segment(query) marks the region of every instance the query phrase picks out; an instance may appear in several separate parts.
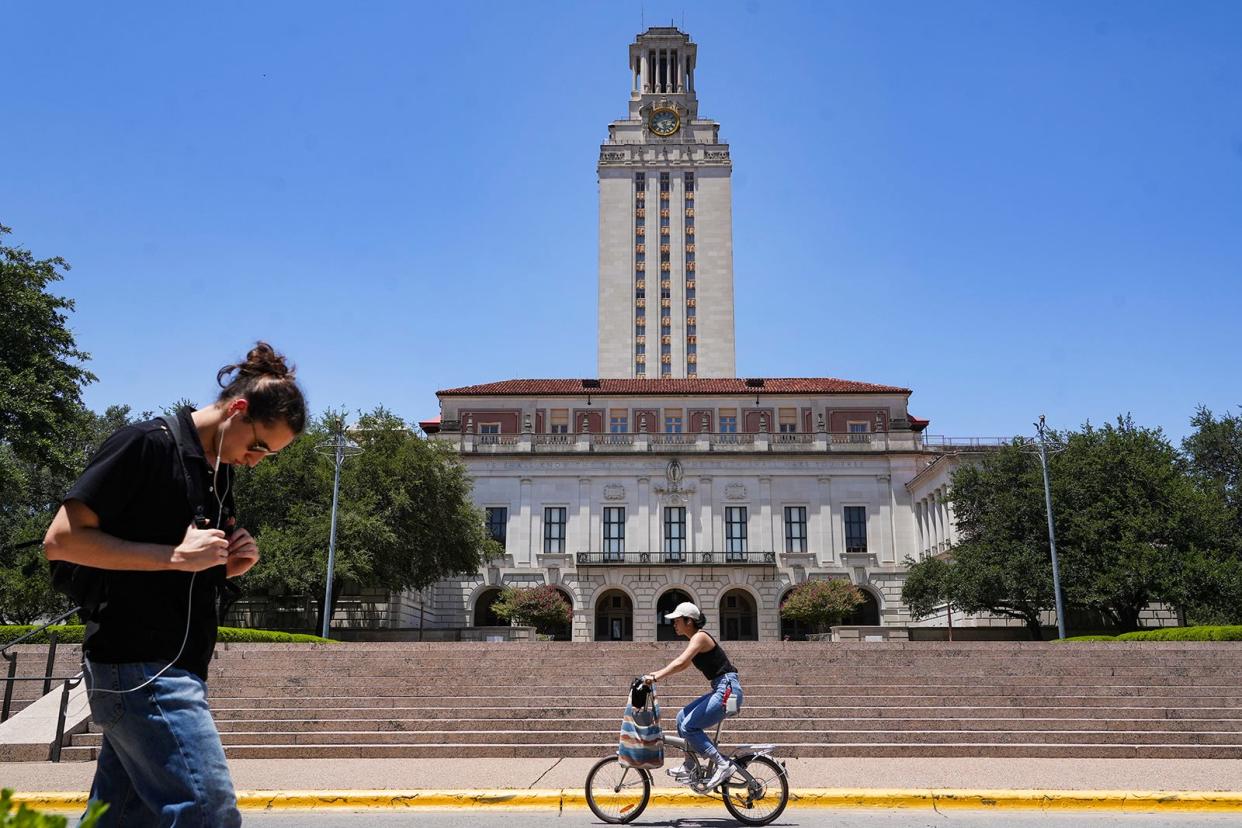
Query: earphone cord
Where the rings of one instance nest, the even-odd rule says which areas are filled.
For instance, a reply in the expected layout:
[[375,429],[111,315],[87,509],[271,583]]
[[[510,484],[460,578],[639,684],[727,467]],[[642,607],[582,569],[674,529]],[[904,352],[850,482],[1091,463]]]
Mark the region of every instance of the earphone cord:
[[[197,571],[192,573],[187,596],[186,623],[183,639],[177,654],[172,660],[144,682],[126,690],[115,690],[103,688],[93,688],[88,691],[88,697],[98,693],[116,694],[121,695],[137,691],[149,685],[173,666],[184,653],[191,627],[192,613],[192,601]],[[231,485],[231,475],[226,475],[226,487],[223,494],[218,493],[217,477],[220,464],[220,451],[222,447],[223,434],[221,433],[217,445],[217,449],[212,478],[212,490],[218,506],[216,527],[220,528],[223,511],[223,505]],[[84,668],[89,672],[90,668],[89,660],[83,655]],[[91,684],[94,684],[94,679],[91,675]]]

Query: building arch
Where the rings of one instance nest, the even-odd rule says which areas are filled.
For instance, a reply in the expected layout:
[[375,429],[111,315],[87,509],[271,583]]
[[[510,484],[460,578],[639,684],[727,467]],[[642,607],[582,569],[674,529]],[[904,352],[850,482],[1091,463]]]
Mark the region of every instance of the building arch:
[[881,626],[881,606],[880,599],[875,590],[866,586],[857,586],[866,601],[840,622],[842,626]]
[[492,626],[509,626],[508,622],[495,615],[491,607],[500,597],[503,590],[499,587],[491,585],[482,587],[475,595],[471,614],[472,625],[477,627]]
[[567,588],[559,584],[552,584],[553,588],[557,590],[565,600],[570,608],[570,620],[566,623],[549,628],[546,633],[551,635],[553,641],[572,641],[573,613],[575,605],[573,596]]
[[721,594],[718,604],[720,640],[726,641],[743,640],[758,640],[758,619],[759,601],[751,591],[739,585],[734,585]]
[[613,586],[603,589],[594,599],[594,616],[595,622],[594,641],[633,641],[633,624],[634,602],[627,590]]

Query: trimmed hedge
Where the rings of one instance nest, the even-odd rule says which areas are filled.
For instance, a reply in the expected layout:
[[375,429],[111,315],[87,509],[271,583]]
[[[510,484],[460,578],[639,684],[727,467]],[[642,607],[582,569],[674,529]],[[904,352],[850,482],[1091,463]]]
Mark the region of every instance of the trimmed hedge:
[[1242,625],[1221,626],[1169,627],[1131,632],[1116,636],[1097,635],[1070,637],[1065,641],[1242,641]]
[[[237,643],[338,643],[314,635],[289,633],[259,629],[219,627],[217,637],[218,642]],[[58,643],[83,643],[85,629],[84,625],[58,625],[48,629],[56,631]],[[34,627],[28,626],[0,625],[0,645],[6,644],[30,632]],[[39,644],[48,642],[47,629],[23,643]]]

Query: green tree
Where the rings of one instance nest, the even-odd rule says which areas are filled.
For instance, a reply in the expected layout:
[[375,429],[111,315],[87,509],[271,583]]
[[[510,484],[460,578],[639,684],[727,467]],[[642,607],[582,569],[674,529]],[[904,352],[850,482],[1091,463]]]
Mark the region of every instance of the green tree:
[[930,557],[917,561],[908,555],[903,562],[907,569],[906,578],[902,587],[902,601],[909,609],[911,616],[916,620],[928,617],[936,613],[941,606],[950,603],[950,592],[951,564],[940,557]]
[[[487,558],[500,552],[496,543],[486,535],[482,512],[470,500],[471,480],[451,447],[421,439],[398,417],[380,407],[362,417],[348,435],[364,449],[362,453],[345,461],[341,477],[332,608],[346,582],[389,590],[422,589],[452,575],[476,573]],[[330,436],[341,415],[330,411],[310,424],[306,433],[279,454],[251,469],[239,470],[236,492],[240,521],[259,541],[261,560],[244,578],[243,588],[265,590],[275,594],[312,594],[318,604],[318,628],[322,623],[333,471],[331,458],[315,451],[315,446]]]
[[791,591],[780,610],[781,617],[787,620],[806,624],[818,633],[825,632],[832,625],[838,623],[866,601],[860,589],[846,580],[834,578],[808,581],[798,585]]
[[528,588],[507,586],[490,609],[499,617],[519,626],[534,626],[538,633],[547,634],[572,622],[572,609],[562,593],[557,588],[550,585],[542,585]]
[[983,457],[980,462],[961,466],[954,474],[949,491],[960,541],[951,549],[951,561],[946,569],[928,559],[914,566],[915,588],[924,580],[921,609],[929,609],[927,603],[938,595],[965,613],[988,613],[1022,621],[1035,641],[1042,638],[1041,614],[1055,606],[1044,502],[1042,476],[1037,459],[1017,441]]
[[1099,428],[1088,425],[1067,437],[1065,450],[1053,457],[1054,495],[1059,547],[1066,602],[1100,611],[1123,631],[1138,630],[1140,613],[1151,602],[1160,601],[1183,607],[1197,600],[1195,573],[1217,559],[1230,536],[1229,515],[1219,496],[1197,484],[1183,458],[1158,429],[1139,428],[1128,416]]
[[19,460],[45,465],[62,474],[75,467],[74,449],[86,413],[81,400],[82,388],[97,378],[78,363],[89,359],[89,355],[79,350],[67,325],[67,314],[75,307],[72,300],[51,294],[47,288],[70,268],[62,258],[36,259],[29,250],[5,245],[2,238],[12,231],[0,224],[0,313],[5,321],[0,327],[0,442],[10,445]]
[[1183,440],[1182,447],[1189,459],[1192,471],[1207,485],[1216,490],[1220,497],[1228,504],[1235,530],[1235,545],[1242,536],[1242,416],[1227,412],[1218,419],[1208,407],[1200,406],[1190,421],[1195,431]]

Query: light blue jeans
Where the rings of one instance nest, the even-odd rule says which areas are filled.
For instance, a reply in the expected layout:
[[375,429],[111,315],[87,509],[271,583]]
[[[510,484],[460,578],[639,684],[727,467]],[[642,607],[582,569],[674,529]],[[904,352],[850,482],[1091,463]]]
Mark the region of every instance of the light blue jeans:
[[728,696],[736,697],[739,710],[743,699],[743,694],[737,673],[727,673],[712,680],[712,691],[700,697],[683,708],[677,715],[677,732],[685,740],[694,753],[707,758],[719,761],[721,757],[716,747],[705,733],[705,729],[714,726],[723,720],[726,712],[725,701]]
[[[110,807],[99,824],[100,828],[116,826],[158,826],[162,828],[233,828],[242,824],[220,737],[208,707],[205,683],[191,672],[171,667],[147,686],[125,694],[90,692],[90,707],[94,722],[104,735],[89,799],[110,803]],[[125,690],[144,683],[165,665],[154,662],[111,664],[90,662],[85,669],[87,690]]]

